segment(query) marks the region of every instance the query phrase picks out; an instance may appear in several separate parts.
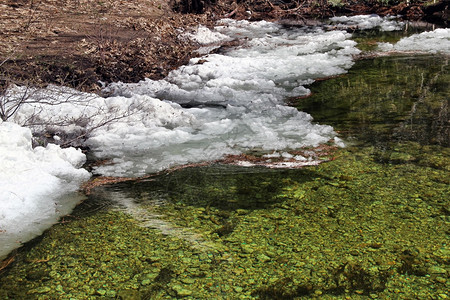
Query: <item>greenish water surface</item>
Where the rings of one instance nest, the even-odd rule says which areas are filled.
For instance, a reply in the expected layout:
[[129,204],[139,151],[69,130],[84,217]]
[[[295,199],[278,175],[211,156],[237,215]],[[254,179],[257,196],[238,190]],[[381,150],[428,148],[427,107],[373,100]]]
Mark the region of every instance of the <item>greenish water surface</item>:
[[450,286],[450,203],[450,165],[448,103],[450,93],[448,57],[434,56],[387,57],[358,61],[347,75],[313,84],[313,97],[292,100],[298,108],[312,114],[317,122],[334,125],[349,146],[331,154],[331,160],[318,166],[289,170],[214,165],[176,170],[142,180],[100,187],[70,216],[14,255],[14,262],[0,273],[0,299],[276,299],[448,299]]
[[413,141],[422,144],[435,144],[449,147],[450,142],[448,120],[449,85],[450,79],[448,57],[437,56],[383,57],[359,61],[346,75],[314,84],[311,88],[313,96],[309,98],[296,100],[296,107],[313,115],[316,121],[329,124],[346,136],[356,136],[360,140],[376,145],[392,142]]

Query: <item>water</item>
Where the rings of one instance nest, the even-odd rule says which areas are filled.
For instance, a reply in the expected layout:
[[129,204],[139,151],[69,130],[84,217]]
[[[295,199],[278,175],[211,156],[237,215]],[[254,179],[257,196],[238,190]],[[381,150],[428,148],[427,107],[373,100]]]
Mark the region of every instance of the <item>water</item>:
[[326,122],[347,137],[355,137],[359,140],[377,145],[386,141],[415,141],[421,144],[435,144],[448,147],[450,142],[449,135],[448,118],[449,72],[450,68],[448,57],[436,56],[396,56],[392,57],[381,57],[373,59],[360,61],[350,70],[348,75],[332,79],[312,85],[311,89],[313,96],[305,99],[297,99],[294,104],[301,110],[312,114],[317,122]]
[[2,299],[47,298],[70,299],[120,298],[125,299],[280,299],[308,298],[341,299],[347,297],[353,299],[436,299],[448,297],[449,275],[449,176],[450,157],[448,129],[449,69],[447,56],[394,56],[358,61],[348,74],[312,84],[312,97],[289,100],[292,104],[312,115],[317,122],[332,125],[349,146],[329,153],[330,161],[317,166],[294,170],[276,170],[258,167],[248,168],[219,164],[188,168],[165,172],[140,180],[100,187],[62,223],[54,227],[15,256],[16,262],[0,276],[0,295]]

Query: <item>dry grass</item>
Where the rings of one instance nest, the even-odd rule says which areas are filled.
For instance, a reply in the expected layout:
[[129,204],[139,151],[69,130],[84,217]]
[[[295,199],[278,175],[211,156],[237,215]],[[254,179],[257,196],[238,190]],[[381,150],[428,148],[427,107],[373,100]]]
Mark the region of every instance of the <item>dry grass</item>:
[[207,15],[183,15],[172,12],[166,0],[143,0],[131,1],[109,0],[98,1],[76,0],[57,1],[53,0],[31,0],[13,1],[0,1],[0,61],[8,60],[0,69],[0,74],[18,79],[17,81],[33,80],[38,82],[57,83],[64,77],[66,83],[75,87],[82,85],[87,90],[96,89],[96,81],[137,81],[145,77],[157,79],[163,77],[172,69],[186,62],[191,55],[194,46],[178,39],[179,28],[184,28],[207,22]]

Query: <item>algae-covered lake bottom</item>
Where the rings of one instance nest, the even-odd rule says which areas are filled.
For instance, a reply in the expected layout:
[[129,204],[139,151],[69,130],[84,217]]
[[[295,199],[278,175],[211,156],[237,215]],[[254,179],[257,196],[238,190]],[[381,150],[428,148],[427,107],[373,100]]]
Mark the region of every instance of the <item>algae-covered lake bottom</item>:
[[318,166],[292,170],[278,170],[219,165],[180,169],[143,180],[100,187],[63,222],[54,226],[15,255],[15,262],[0,275],[0,299],[290,299],[303,298],[344,299],[448,299],[450,286],[450,202],[450,161],[448,113],[449,86],[448,57],[379,57],[357,62],[347,75],[312,85],[313,97],[293,100],[300,109],[312,114],[319,122],[334,125],[349,145],[333,153],[331,160]]

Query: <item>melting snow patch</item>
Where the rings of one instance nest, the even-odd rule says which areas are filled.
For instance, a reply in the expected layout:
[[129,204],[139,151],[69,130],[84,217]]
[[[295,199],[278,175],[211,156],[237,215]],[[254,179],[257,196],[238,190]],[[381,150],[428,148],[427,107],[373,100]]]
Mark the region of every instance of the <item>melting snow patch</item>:
[[383,51],[395,51],[397,52],[414,51],[433,53],[443,53],[447,54],[450,53],[450,28],[440,28],[433,31],[425,32],[419,34],[415,34],[405,38],[403,38],[395,44],[385,43],[379,43],[379,49]]
[[[315,124],[310,115],[284,104],[286,97],[306,96],[311,92],[306,87],[316,79],[345,73],[353,64],[353,55],[360,53],[354,41],[350,40],[351,34],[341,31],[325,31],[319,28],[287,28],[273,23],[224,20],[213,30],[200,27],[197,38],[203,42],[240,39],[242,46],[231,48],[222,54],[211,54],[192,59],[189,64],[171,72],[164,80],[155,81],[147,79],[135,84],[114,83],[104,88],[105,98],[96,95],[76,92],[66,88],[52,88],[35,92],[30,96],[48,100],[23,105],[13,121],[22,124],[26,123],[29,116],[39,112],[39,124],[52,124],[52,130],[61,138],[66,132],[77,130],[88,137],[86,143],[99,159],[108,159],[110,163],[96,167],[95,173],[107,176],[136,177],[181,165],[221,159],[228,155],[238,155],[251,150],[267,152],[274,151],[288,152],[304,147],[315,147],[334,139],[336,135],[331,126]],[[44,130],[37,125],[32,130]]]
[[86,170],[80,168],[85,161],[85,155],[73,148],[61,149],[58,145],[50,144],[45,148],[39,147],[32,149],[31,144],[31,131],[16,124],[3,121],[0,125],[0,163],[1,167],[0,178],[0,259],[4,258],[5,255],[25,242],[39,235],[52,224],[56,222],[60,216],[68,214],[75,205],[80,201],[80,197],[74,193],[79,187],[81,183],[89,179],[90,175]]
[[[264,21],[259,22],[223,20],[212,31],[220,34],[220,39],[227,40],[240,39],[242,46],[230,49],[223,54],[211,54],[191,60],[190,64],[171,72],[165,80],[155,81],[147,79],[135,84],[113,83],[103,91],[110,96],[135,98],[141,96],[156,98],[192,116],[191,125],[168,128],[153,128],[152,132],[143,134],[138,147],[125,136],[121,136],[120,140],[135,147],[133,155],[125,154],[132,148],[123,151],[111,143],[112,139],[107,137],[114,132],[110,128],[106,130],[99,129],[93,137],[88,141],[99,157],[115,155],[126,161],[133,161],[133,167],[124,166],[124,162],[115,160],[115,165],[101,166],[95,171],[107,175],[118,175],[117,171],[120,164],[120,174],[136,172],[141,164],[140,173],[157,171],[180,164],[219,159],[227,155],[239,154],[251,150],[286,150],[319,145],[333,139],[336,135],[330,126],[314,124],[310,115],[283,104],[286,97],[306,96],[310,93],[306,86],[318,78],[345,73],[353,64],[352,56],[359,53],[354,41],[349,40],[351,35],[342,31],[327,32],[317,28],[300,28],[287,30],[280,25]],[[216,36],[204,27],[197,32],[201,36]],[[153,157],[153,163],[148,165],[143,164],[142,157]],[[115,149],[110,152],[103,149]]]
[[[296,167],[320,163],[316,150],[299,152],[294,150],[306,147],[313,148],[332,140],[341,145],[331,126],[315,124],[310,115],[284,104],[286,97],[306,96],[310,93],[307,86],[316,79],[345,73],[353,64],[353,55],[360,53],[355,42],[350,40],[351,35],[343,31],[327,31],[317,28],[287,28],[273,23],[223,20],[212,30],[200,26],[194,38],[202,45],[237,39],[243,43],[240,47],[228,49],[224,54],[211,54],[191,60],[189,64],[171,72],[165,80],[155,81],[148,79],[136,84],[114,83],[105,88],[106,97],[76,91],[69,88],[50,86],[44,90],[12,86],[3,96],[12,107],[22,99],[26,100],[10,121],[28,126],[35,132],[52,131],[55,142],[64,143],[68,137],[86,137],[85,143],[99,159],[107,159],[111,163],[96,167],[95,172],[102,175],[136,177],[182,165],[219,160],[250,165],[264,165],[272,167]],[[63,149],[53,144],[44,147],[31,148],[31,130],[8,122],[0,123],[0,206],[0,257],[24,242],[39,234],[62,215],[67,214],[79,200],[74,193],[82,182],[89,178],[89,172],[80,168],[86,157],[74,148]],[[228,160],[229,157],[238,157],[250,151],[273,154],[251,160],[240,159]]]
[[404,22],[398,21],[396,17],[391,16],[383,17],[383,18],[377,15],[359,15],[355,16],[343,16],[330,18],[332,25],[329,26],[329,28],[334,29],[356,29],[365,30],[374,28],[378,28],[382,31],[393,31],[402,30],[404,26]]
[[230,38],[230,37],[219,32],[210,30],[210,29],[204,26],[200,25],[196,30],[195,33],[189,33],[184,35],[188,37],[188,38],[202,45],[204,45],[223,42],[231,39]]

